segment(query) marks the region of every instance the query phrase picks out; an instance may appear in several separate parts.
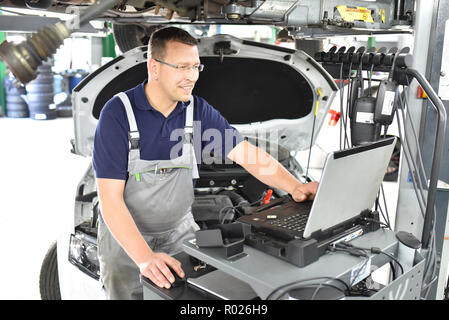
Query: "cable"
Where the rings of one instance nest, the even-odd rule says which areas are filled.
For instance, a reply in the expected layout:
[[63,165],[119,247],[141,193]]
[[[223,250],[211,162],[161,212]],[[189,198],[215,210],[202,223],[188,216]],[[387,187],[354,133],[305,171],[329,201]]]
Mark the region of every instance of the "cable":
[[342,82],[343,81],[342,78],[343,78],[342,73],[343,68],[343,64],[342,62],[340,69],[340,111],[340,115],[341,119],[339,129],[340,129],[339,142],[339,149],[342,150],[342,141],[343,133],[342,135],[343,129],[344,117],[342,116],[343,114],[343,101]]
[[336,286],[330,284],[324,283],[320,283],[317,287],[317,288],[314,292],[310,300],[315,300],[315,298],[319,291],[322,287],[330,287],[335,289],[341,292],[342,292],[342,294],[346,296],[346,292],[340,288]]
[[223,224],[227,214],[229,213],[227,212],[225,213],[223,218],[221,218],[224,210],[229,210],[227,209],[233,210],[234,215],[235,213],[235,209],[243,206],[244,205],[252,206],[256,204],[261,202],[264,198],[264,196],[262,196],[262,197],[254,202],[248,204],[248,202],[244,201],[243,200],[240,204],[233,206],[228,206],[221,208],[218,215],[219,223],[222,224]]
[[[347,124],[346,120],[344,116],[343,108],[344,100],[344,90],[343,73],[343,68],[344,64],[342,63],[341,62],[340,73],[340,116],[341,120],[340,125],[340,150],[342,149],[341,146],[341,142],[343,138],[343,148],[346,148],[346,142],[349,147],[349,141],[347,133]],[[344,137],[343,134],[343,130],[344,132]]]
[[[409,157],[411,157],[411,151],[408,142],[407,136],[404,131],[404,139],[402,139],[402,132],[400,128],[400,118],[398,108],[394,108],[398,119],[399,133],[401,137],[402,143],[404,147],[403,150],[406,157],[407,163],[410,170],[414,169],[413,173],[417,173],[417,167],[413,157],[412,158],[412,163],[414,167],[410,166],[410,162]],[[418,171],[417,179],[412,179],[415,188],[415,192],[417,191],[416,189],[423,190],[423,185]],[[403,102],[401,95],[399,95],[399,100],[402,106],[401,111],[402,119],[405,131],[406,125],[406,120],[405,115],[403,111],[406,107]],[[424,204],[425,207],[427,207],[424,195],[421,193],[421,199],[422,204],[420,204],[421,210]],[[419,144],[417,140],[416,133],[415,135],[415,143],[417,143],[417,149],[419,149]],[[415,184],[415,180],[419,183],[421,188],[416,188]],[[422,210],[422,216],[424,217],[425,210]],[[411,117],[406,118],[411,120]],[[419,156],[421,154],[419,150]],[[423,172],[423,173],[425,177],[425,172]],[[418,199],[419,197],[417,192]]]
[[[437,252],[435,236],[435,223],[433,226],[431,237],[431,245],[432,251],[428,254],[432,257],[431,262],[429,260],[429,269],[432,265],[433,269],[430,278],[432,278],[436,276],[437,270]],[[427,276],[428,272],[426,268],[423,276],[424,281]],[[430,287],[425,294],[425,298],[427,299],[427,297],[430,292]],[[434,281],[435,280],[430,280],[429,284]]]
[[370,259],[371,258],[367,257],[364,262],[363,264],[358,270],[356,274],[353,278],[352,282],[350,284],[351,288],[354,284],[355,286],[355,282],[359,276],[361,271],[364,270],[367,264],[370,260]]
[[390,230],[392,230],[391,223],[389,218],[388,207],[387,209],[386,199],[384,191],[383,184],[381,184],[381,190],[384,203],[385,211],[386,216],[385,217],[382,212],[382,215],[384,219],[388,225]]
[[330,246],[329,251],[333,252],[338,251],[343,251],[348,253],[351,255],[358,257],[368,257],[368,256],[365,252],[361,251],[357,248],[350,248],[340,245],[340,243],[338,243],[334,245],[336,246]]
[[[421,177],[418,170],[414,157],[411,157],[411,159],[413,166],[414,171],[413,172],[417,179],[418,187],[420,190],[424,190],[425,188],[423,183],[422,182]],[[407,149],[410,156],[412,155],[412,154],[408,139],[406,134],[404,132],[404,145]],[[406,120],[404,112],[404,108],[401,108],[401,114],[403,122],[405,129],[406,124]],[[401,95],[399,95],[399,98],[402,106],[404,105],[402,99]],[[419,145],[417,145],[417,149],[419,149]]]
[[[396,258],[392,255],[388,253],[383,251],[376,247],[367,248],[363,248],[355,246],[347,242],[341,242],[337,244],[337,245],[349,248],[368,251],[375,254],[383,254],[387,256],[395,262],[397,263],[401,270],[401,274],[404,274],[404,270],[402,265],[397,258]],[[393,282],[396,278],[396,272],[391,262],[390,263],[390,264],[393,276]],[[357,279],[359,273],[365,266],[369,259],[369,257],[362,267],[361,267],[356,275],[353,280]],[[352,282],[351,285],[352,287]]]
[[[233,216],[235,213],[235,208],[230,206],[226,207],[222,207],[224,208],[220,209],[218,217],[219,223],[220,224],[224,224],[225,221],[228,214],[232,212]],[[225,209],[228,211],[224,212],[224,216],[222,218],[223,212]],[[231,219],[232,221],[232,218]]]
[[[324,280],[328,280],[337,281],[341,283],[346,287],[348,293],[349,291],[350,293],[350,288],[348,284],[342,280],[337,278],[322,276],[324,277],[316,277],[297,281],[286,284],[275,289],[268,295],[266,299],[269,300],[276,300],[283,296],[286,293],[292,290],[301,288],[305,286],[307,284],[301,285],[305,283],[312,281],[324,279]],[[308,285],[318,285],[320,284],[315,284],[312,283]],[[329,284],[323,283],[323,285],[327,285],[331,286]],[[345,291],[344,291],[340,289],[345,295],[346,295]]]
[[348,248],[351,248],[361,250],[370,251],[371,253],[378,254],[383,254],[387,256],[391,259],[395,261],[399,266],[401,270],[402,274],[404,274],[404,270],[402,265],[397,258],[390,254],[381,250],[381,249],[376,247],[366,248],[359,247],[352,244],[344,241],[339,243],[336,245],[345,246]]
[[[347,97],[346,114],[341,114],[341,117],[345,117],[346,123],[347,123],[349,116],[349,111],[352,107],[351,108],[352,102],[352,85],[353,81],[351,79],[352,60],[349,67],[348,78],[348,92]],[[352,146],[352,140],[350,144],[348,140],[348,147]],[[347,130],[347,129],[345,126],[345,130]]]
[[393,79],[394,74],[394,70],[396,66],[397,59],[399,55],[400,52],[396,52],[394,55],[392,64],[389,74],[388,80],[392,81]]
[[[437,252],[435,238],[435,223],[433,223],[432,228],[432,232],[430,235],[430,250],[429,250],[423,274],[423,284],[421,291],[421,299],[427,299],[430,292],[430,285],[434,282],[437,270]],[[429,278],[429,269],[432,268],[432,271],[430,275],[430,279],[428,283],[426,283],[426,279]],[[436,213],[436,209],[434,205],[434,216]],[[425,290],[425,293],[422,292]],[[435,222],[435,218],[433,221]]]
[[384,133],[383,137],[386,138],[387,138],[387,133],[389,126],[390,125],[385,125],[384,128]]
[[310,300],[314,300],[316,296],[316,295],[321,288],[323,287],[323,283],[320,283],[319,285],[314,292],[311,298],[310,299]]
[[372,63],[371,68],[368,74],[369,88],[369,96],[372,96],[372,75],[374,68],[374,63],[373,65]]
[[396,258],[392,255],[388,253],[383,251],[378,248],[373,247],[372,249],[371,247],[371,252],[374,253],[378,253],[383,254],[389,257],[396,262],[399,266],[401,270],[401,274],[404,274],[404,270],[402,265],[397,258]]
[[[322,287],[330,287],[335,289],[339,291],[345,296],[348,294],[342,289],[334,285],[329,284],[322,282],[320,283],[313,283],[305,285],[300,286],[296,288],[290,290],[288,291],[295,290],[309,288],[316,288],[316,289],[312,295],[309,300],[315,300],[315,298],[319,291]],[[279,299],[282,295],[278,297]]]
[[391,226],[388,224],[374,219],[368,218],[364,218],[365,221],[373,222],[379,224],[379,225],[383,225],[391,230]]
[[306,182],[308,178],[308,174],[310,163],[311,154],[313,143],[313,138],[315,129],[316,115],[316,109],[314,115],[313,119],[312,130],[310,144],[308,158],[306,170],[305,176]]
[[384,213],[381,207],[379,206],[378,212],[379,211],[381,215],[384,219],[386,221]]
[[332,252],[337,251],[343,251],[348,253],[351,255],[358,257],[364,257],[366,258],[362,266],[360,267],[350,283],[349,287],[352,287],[359,276],[361,271],[364,270],[367,264],[370,260],[370,258],[364,251],[359,249],[360,248],[352,247],[348,247],[341,242],[334,245],[329,245],[328,250]]
[[[417,135],[412,117],[408,117],[407,119],[409,119],[416,145],[417,146],[418,158],[421,170],[425,181],[427,182],[426,172],[425,171],[422,158],[421,149],[419,146],[419,142],[417,136]],[[403,91],[406,93],[404,94],[405,100],[405,104],[402,104],[408,107],[409,104],[408,99],[408,90],[405,89],[405,86],[403,86]],[[407,77],[407,82],[409,86],[409,83],[408,79]],[[401,101],[402,100],[402,96],[400,96]]]
[[[361,56],[359,65],[358,69],[358,73],[360,71],[358,74],[360,78],[360,82],[361,86],[357,89],[360,91],[358,92],[363,94],[364,90],[364,86],[363,71],[363,60]],[[359,94],[358,96],[360,96]]]
[[[384,204],[386,212],[386,216],[384,213],[379,203],[380,194],[381,190],[379,190],[376,198],[375,207],[375,211],[379,211],[385,222],[385,223],[377,221],[378,220],[370,219],[374,222],[378,223],[383,224],[388,228],[391,230],[392,230],[391,224],[389,219],[387,207],[386,208],[385,196],[384,199]],[[383,187],[381,183],[381,188]],[[364,219],[368,219],[370,218],[366,218]]]
[[392,261],[390,261],[390,269],[392,273],[392,281],[396,280],[396,270],[394,266]]
[[[420,207],[422,217],[424,217],[425,213],[423,202],[423,201],[418,194],[415,179],[412,179],[412,181],[415,193],[417,197],[419,207]],[[401,142],[403,143],[404,141],[402,137],[402,132],[400,126],[400,121],[397,109],[395,111],[398,118],[398,130],[400,137]],[[409,168],[412,168],[411,164],[410,166],[410,161],[408,157],[407,151],[403,147],[403,152],[406,159],[407,164]]]

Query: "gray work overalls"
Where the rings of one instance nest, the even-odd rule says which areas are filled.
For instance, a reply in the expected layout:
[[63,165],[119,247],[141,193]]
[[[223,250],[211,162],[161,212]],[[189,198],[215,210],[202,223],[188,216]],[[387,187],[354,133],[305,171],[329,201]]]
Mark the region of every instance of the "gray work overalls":
[[[130,147],[128,159],[128,178],[126,182],[124,193],[124,200],[139,230],[154,252],[163,252],[173,255],[182,251],[182,242],[186,239],[194,237],[194,232],[200,229],[192,217],[191,208],[194,198],[192,178],[199,178],[193,145],[193,96],[186,110],[186,119],[182,149],[182,156],[171,160],[155,160],[149,161],[140,159],[139,138],[139,133],[130,101],[125,93],[121,93],[116,96],[120,97],[125,107],[130,128],[129,137]],[[101,218],[99,222],[98,233],[100,235],[98,243],[98,254],[100,265],[100,279],[108,299],[143,299],[143,289],[139,278],[140,270],[114,238]]]

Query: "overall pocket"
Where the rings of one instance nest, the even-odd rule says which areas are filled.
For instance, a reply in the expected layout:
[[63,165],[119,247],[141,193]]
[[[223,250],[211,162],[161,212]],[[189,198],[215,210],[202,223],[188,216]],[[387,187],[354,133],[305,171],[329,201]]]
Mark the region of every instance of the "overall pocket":
[[181,168],[176,168],[171,171],[166,173],[162,181],[159,176],[161,174],[148,171],[140,174],[140,181],[136,181],[135,176],[130,176],[125,187],[124,195],[126,204],[132,215],[140,231],[147,232],[164,231],[177,224],[189,209],[193,201],[193,187],[191,175],[191,169]]
[[175,167],[175,166],[170,167],[166,166],[164,167],[155,167],[151,169],[136,173],[131,175],[136,182],[149,183],[158,183],[162,181],[168,180],[173,173],[178,169],[186,169],[188,170],[192,168],[180,166]]

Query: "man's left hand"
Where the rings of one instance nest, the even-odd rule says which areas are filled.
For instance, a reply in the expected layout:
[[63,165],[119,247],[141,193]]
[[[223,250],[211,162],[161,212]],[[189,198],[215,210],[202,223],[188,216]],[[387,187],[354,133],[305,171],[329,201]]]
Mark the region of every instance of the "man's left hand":
[[297,185],[291,194],[294,201],[298,202],[302,202],[308,200],[313,200],[317,191],[318,186],[318,182],[312,182],[305,184],[301,184]]

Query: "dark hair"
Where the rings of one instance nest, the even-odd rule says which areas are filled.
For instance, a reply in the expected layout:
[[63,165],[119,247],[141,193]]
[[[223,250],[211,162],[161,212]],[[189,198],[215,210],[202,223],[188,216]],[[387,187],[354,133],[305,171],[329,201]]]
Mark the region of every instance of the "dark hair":
[[166,43],[170,41],[174,41],[179,42],[192,46],[197,46],[199,42],[186,31],[182,29],[175,27],[166,27],[158,30],[153,33],[150,38],[148,46],[148,51],[149,57],[163,59],[165,55],[166,51]]

